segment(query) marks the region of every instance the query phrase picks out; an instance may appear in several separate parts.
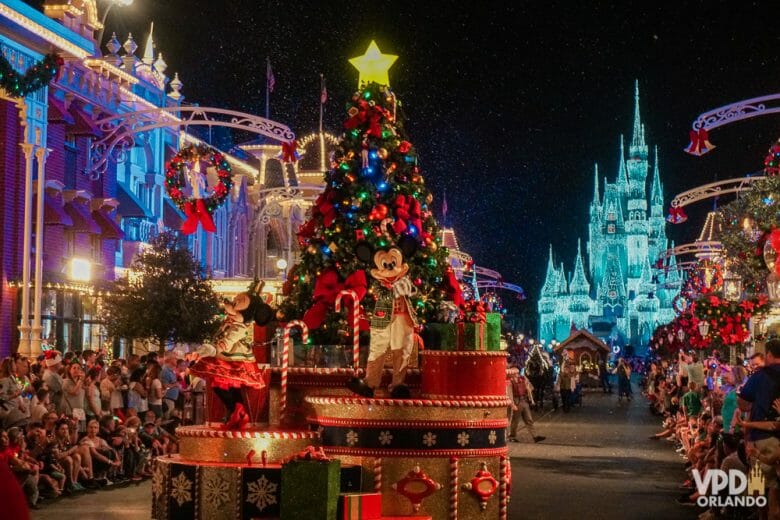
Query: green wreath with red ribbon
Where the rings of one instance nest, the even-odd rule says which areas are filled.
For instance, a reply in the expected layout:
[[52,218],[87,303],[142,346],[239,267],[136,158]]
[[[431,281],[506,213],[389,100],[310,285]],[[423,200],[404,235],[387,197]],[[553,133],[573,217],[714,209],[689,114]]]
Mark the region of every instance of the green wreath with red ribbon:
[[[230,166],[223,154],[213,148],[203,145],[189,145],[178,152],[166,165],[166,191],[177,207],[185,213],[186,219],[182,225],[181,230],[182,234],[193,234],[200,223],[206,232],[215,232],[216,230],[211,214],[224,203],[232,187],[232,174]],[[184,190],[187,183],[187,174],[191,164],[197,160],[206,161],[207,167],[211,167],[216,170],[218,182],[211,188],[211,194],[204,198],[187,197]]]

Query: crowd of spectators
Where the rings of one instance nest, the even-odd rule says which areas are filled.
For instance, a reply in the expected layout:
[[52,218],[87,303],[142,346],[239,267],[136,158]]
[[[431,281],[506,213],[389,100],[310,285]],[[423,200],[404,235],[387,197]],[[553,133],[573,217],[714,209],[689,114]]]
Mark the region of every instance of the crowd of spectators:
[[[681,505],[696,506],[700,495],[695,482],[708,482],[706,474],[713,470],[739,470],[747,477],[751,468],[758,464],[765,480],[767,505],[760,513],[761,518],[780,519],[780,505],[777,485],[780,468],[780,421],[780,339],[766,342],[765,354],[756,354],[746,359],[740,356],[733,365],[722,359],[715,350],[708,358],[695,353],[679,353],[676,359],[660,361],[649,365],[646,375],[646,394],[649,399],[651,412],[662,418],[662,428],[651,439],[663,439],[671,443],[683,460],[688,477],[680,486],[684,494],[677,500]],[[706,508],[698,517],[702,520],[721,518],[757,518],[758,510],[734,506]],[[727,496],[729,489],[716,493],[710,488],[705,496]]]
[[143,356],[131,355],[126,359],[108,360],[102,353],[86,350],[80,353],[69,352],[64,355],[52,350],[33,360],[17,354],[0,361],[0,464],[9,468],[22,487],[29,505],[34,508],[42,500],[128,482],[137,482],[150,476],[150,462],[154,456],[177,452],[175,429],[182,421],[184,390],[203,391],[204,382],[188,373],[190,360],[178,359],[173,351],[159,357],[154,352]]

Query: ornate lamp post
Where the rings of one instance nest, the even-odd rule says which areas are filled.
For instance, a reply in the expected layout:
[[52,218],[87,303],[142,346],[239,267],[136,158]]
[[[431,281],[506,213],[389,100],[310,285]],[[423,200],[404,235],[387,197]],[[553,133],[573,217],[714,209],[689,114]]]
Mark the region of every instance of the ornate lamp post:
[[731,301],[738,301],[741,299],[743,286],[742,280],[740,276],[730,270],[727,270],[723,279],[723,293],[725,298]]
[[108,15],[111,10],[114,6],[126,7],[131,5],[134,0],[107,0],[105,10],[101,20],[101,28],[99,32],[97,40],[98,48],[100,48],[104,34],[105,30],[105,24]]

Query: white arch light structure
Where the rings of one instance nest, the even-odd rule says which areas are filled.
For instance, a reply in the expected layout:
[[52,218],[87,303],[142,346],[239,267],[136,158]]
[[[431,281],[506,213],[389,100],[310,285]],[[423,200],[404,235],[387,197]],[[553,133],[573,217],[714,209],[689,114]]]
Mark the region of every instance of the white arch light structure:
[[94,122],[104,136],[92,143],[90,155],[85,173],[93,180],[99,179],[106,170],[110,161],[120,163],[126,159],[128,149],[135,145],[135,134],[161,128],[177,128],[180,132],[189,126],[217,126],[241,130],[265,136],[280,142],[289,142],[295,139],[295,133],[285,125],[256,115],[219,108],[191,106],[146,109],[105,118]]

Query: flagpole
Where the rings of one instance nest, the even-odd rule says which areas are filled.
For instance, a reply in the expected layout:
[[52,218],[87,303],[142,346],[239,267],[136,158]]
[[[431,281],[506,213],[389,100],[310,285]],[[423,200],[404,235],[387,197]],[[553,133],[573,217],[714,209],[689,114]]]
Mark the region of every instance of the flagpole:
[[265,111],[265,118],[268,119],[269,117],[269,113],[270,107],[269,102],[270,98],[269,85],[270,58],[268,56],[267,58],[266,81],[266,88]]
[[320,74],[320,78],[321,82],[320,87],[320,101],[319,106],[320,104],[319,117],[319,133],[322,134],[323,130],[323,108],[324,104],[322,99],[322,95],[324,84],[324,78],[323,74]]

